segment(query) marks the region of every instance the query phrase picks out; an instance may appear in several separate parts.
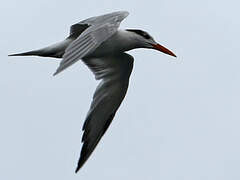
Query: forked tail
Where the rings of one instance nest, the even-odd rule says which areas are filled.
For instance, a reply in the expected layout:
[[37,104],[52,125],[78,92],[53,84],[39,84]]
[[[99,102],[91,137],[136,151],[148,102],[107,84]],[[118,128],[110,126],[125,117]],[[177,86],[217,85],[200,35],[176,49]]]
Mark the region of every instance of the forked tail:
[[7,56],[45,56],[48,54],[43,52],[45,51],[39,50],[33,50],[35,51],[31,51],[22,53],[11,54]]
[[7,55],[10,56],[38,56],[47,57],[62,58],[63,54],[64,54],[65,50],[67,47],[71,42],[71,40],[69,39],[65,39],[64,41],[54,44],[45,48],[40,49],[26,52],[13,54]]

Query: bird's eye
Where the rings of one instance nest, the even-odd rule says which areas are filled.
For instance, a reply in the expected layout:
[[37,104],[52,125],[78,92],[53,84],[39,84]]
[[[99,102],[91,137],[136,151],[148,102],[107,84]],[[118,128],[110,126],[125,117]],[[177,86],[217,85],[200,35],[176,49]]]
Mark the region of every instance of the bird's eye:
[[144,37],[146,39],[151,39],[151,37],[147,32],[141,31],[140,30],[140,35]]
[[151,38],[150,35],[149,35],[146,33],[144,33],[143,36],[144,38],[149,39]]

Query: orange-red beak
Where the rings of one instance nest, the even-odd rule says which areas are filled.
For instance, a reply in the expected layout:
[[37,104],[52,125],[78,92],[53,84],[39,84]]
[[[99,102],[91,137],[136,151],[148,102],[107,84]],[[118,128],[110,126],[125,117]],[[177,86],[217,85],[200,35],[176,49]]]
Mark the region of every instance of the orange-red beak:
[[175,54],[166,48],[159,44],[150,44],[154,47],[152,48],[160,51],[164,53],[172,56],[177,57]]

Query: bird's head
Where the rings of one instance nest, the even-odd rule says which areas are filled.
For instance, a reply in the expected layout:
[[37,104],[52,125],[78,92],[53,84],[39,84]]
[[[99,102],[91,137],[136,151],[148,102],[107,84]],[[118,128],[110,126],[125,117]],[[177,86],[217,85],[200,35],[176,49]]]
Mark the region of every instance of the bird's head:
[[134,33],[139,47],[142,48],[148,48],[157,50],[169,55],[176,57],[176,55],[168,49],[163,46],[159,44],[154,40],[152,36],[151,36],[146,32],[141,30],[135,29],[127,29],[127,31]]

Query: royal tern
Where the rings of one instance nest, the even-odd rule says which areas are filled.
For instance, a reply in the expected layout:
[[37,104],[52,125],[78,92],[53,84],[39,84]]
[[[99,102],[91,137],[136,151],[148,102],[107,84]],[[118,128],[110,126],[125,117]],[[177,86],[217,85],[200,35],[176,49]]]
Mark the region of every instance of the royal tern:
[[73,64],[81,59],[89,68],[94,74],[96,79],[101,81],[94,94],[93,99],[82,129],[84,131],[82,139],[83,144],[76,172],[80,169],[87,160],[106,131],[114,117],[114,116],[126,94],[129,82],[129,78],[132,71],[134,57],[124,52],[137,48],[148,48],[157,50],[172,56],[177,57],[171,51],[159,44],[146,32],[141,30],[134,29],[118,30],[121,21],[127,17],[129,13],[125,11],[119,11],[95,17],[89,18],[71,26],[70,31],[70,35],[63,41],[42,49],[16,54],[8,55],[11,56],[40,56],[47,57],[62,58],[59,66],[54,75],[58,74]]

